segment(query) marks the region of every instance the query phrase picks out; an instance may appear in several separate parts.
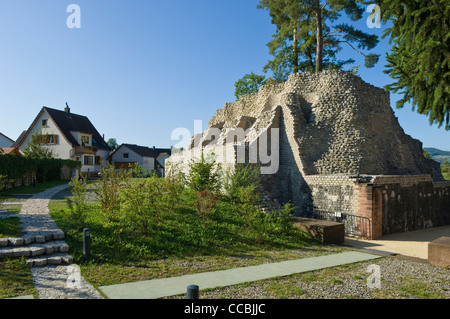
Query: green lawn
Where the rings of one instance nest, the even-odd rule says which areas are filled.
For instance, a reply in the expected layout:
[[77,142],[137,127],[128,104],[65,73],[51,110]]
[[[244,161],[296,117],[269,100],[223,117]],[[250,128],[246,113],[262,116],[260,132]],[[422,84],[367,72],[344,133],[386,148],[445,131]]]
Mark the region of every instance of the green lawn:
[[0,197],[7,198],[14,198],[14,194],[36,194],[44,191],[50,188],[65,184],[66,184],[70,181],[51,181],[49,182],[37,183],[36,186],[22,186],[2,191],[0,191]]
[[[145,216],[148,225],[144,230],[134,228],[128,216],[122,211],[114,220],[109,219],[101,210],[99,204],[93,204],[89,206],[85,222],[82,226],[74,220],[64,200],[54,200],[50,202],[49,208],[52,217],[66,234],[65,240],[70,246],[70,253],[74,258],[74,262],[80,265],[84,277],[95,286],[108,285],[206,271],[251,265],[269,261],[294,259],[336,252],[336,249],[325,246],[313,240],[292,225],[287,218],[280,215],[268,215],[254,209],[232,203],[225,196],[221,196],[215,208],[206,216],[198,214],[194,208],[194,200],[189,192],[182,194],[182,201],[176,209],[163,209]],[[91,257],[89,261],[84,260],[82,251],[84,226],[91,228]]]
[[22,236],[20,222],[19,217],[11,217],[4,219],[0,219],[0,238],[18,237]]
[[0,299],[10,298],[29,295],[33,295],[37,299],[37,293],[34,287],[31,276],[30,270],[24,258],[9,258],[5,259],[0,259]]

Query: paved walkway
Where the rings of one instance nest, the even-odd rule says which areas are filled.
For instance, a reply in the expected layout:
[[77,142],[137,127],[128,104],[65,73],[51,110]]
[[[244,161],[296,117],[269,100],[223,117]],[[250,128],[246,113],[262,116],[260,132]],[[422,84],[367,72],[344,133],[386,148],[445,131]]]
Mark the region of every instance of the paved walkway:
[[363,240],[348,238],[345,239],[345,244],[349,246],[361,249],[366,249],[376,251],[388,252],[404,256],[422,259],[423,260],[428,260],[428,243],[429,243],[441,237],[450,237],[450,224],[449,226],[445,226],[407,232],[394,234],[383,236],[383,238],[379,240]]
[[254,266],[245,267],[226,270],[194,274],[177,277],[159,279],[123,284],[99,287],[109,299],[154,299],[186,293],[188,285],[197,285],[201,289],[221,287],[233,285],[283,276],[337,266],[352,263],[380,258],[380,256],[352,251],[350,252],[340,253],[336,254],[275,263],[271,263]]

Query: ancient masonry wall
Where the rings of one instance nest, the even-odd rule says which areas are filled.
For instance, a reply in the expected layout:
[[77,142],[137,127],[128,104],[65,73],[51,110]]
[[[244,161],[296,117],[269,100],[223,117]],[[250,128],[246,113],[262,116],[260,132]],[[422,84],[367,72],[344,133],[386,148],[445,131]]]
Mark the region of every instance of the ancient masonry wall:
[[366,227],[362,231],[366,236],[375,239],[380,238],[384,235],[441,226],[450,224],[450,181],[433,181],[429,175],[393,176],[362,176],[356,177],[331,175],[327,176],[306,176],[305,179],[310,190],[313,209],[319,211],[347,214],[364,218],[364,222],[360,223],[359,219],[352,219],[353,224],[348,227]]
[[[168,176],[177,169],[187,173],[189,161],[200,156],[202,149],[205,154],[215,154],[215,159],[226,169],[231,169],[244,158],[247,163],[261,146],[261,138],[267,136],[267,149],[277,156],[276,171],[261,175],[264,190],[274,201],[282,203],[292,202],[297,209],[296,214],[302,216],[312,216],[319,211],[356,216],[367,222],[359,225],[351,224],[357,218],[349,218],[346,223],[347,227],[373,238],[378,238],[385,234],[446,224],[450,224],[449,211],[449,183],[444,182],[438,163],[423,156],[422,144],[404,133],[391,107],[388,92],[364,82],[352,73],[336,70],[317,73],[299,73],[291,75],[288,82],[260,87],[259,93],[242,96],[239,101],[225,104],[210,120],[204,133],[194,136],[187,150],[171,156],[166,162]],[[271,147],[276,133],[278,144],[275,152]],[[257,159],[257,165],[268,165]]]

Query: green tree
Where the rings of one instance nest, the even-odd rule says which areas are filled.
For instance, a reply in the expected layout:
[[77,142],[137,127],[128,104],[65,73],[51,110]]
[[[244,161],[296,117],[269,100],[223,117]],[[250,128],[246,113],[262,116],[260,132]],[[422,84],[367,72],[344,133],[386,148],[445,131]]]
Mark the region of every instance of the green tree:
[[189,172],[187,180],[188,185],[193,191],[198,192],[206,191],[215,192],[219,191],[221,186],[221,177],[220,173],[221,169],[221,165],[213,160],[207,160],[202,152],[200,160],[195,161],[191,161],[189,168]]
[[268,81],[264,75],[258,75],[252,72],[250,74],[246,74],[243,78],[239,79],[235,84],[235,96],[239,101],[240,96],[253,93],[257,93],[260,86],[268,83]]
[[380,2],[383,15],[383,22],[391,21],[393,26],[385,30],[383,37],[390,36],[390,42],[393,46],[386,58],[388,63],[386,72],[395,82],[386,86],[386,89],[395,93],[399,92],[404,95],[396,104],[397,108],[402,108],[407,102],[412,102],[412,110],[428,116],[430,125],[437,124],[440,128],[445,122],[445,129],[449,130],[450,111],[449,98],[450,72],[450,30],[449,26],[450,8],[448,0],[427,0],[415,1],[385,0]]
[[40,132],[36,133],[37,134],[32,135],[31,140],[26,146],[23,152],[25,156],[26,157],[39,159],[48,158],[55,158],[53,151],[41,144],[46,135],[44,135]]
[[109,147],[113,150],[116,150],[119,146],[116,139],[115,138],[111,138],[106,142]]
[[441,171],[445,178],[448,179],[450,178],[450,162],[446,160],[444,160],[441,164]]
[[342,45],[346,44],[360,54],[364,55],[366,60],[365,67],[373,67],[378,60],[379,56],[374,54],[364,54],[361,50],[371,50],[379,43],[378,36],[368,34],[356,29],[352,26],[345,23],[331,25],[345,13],[353,21],[361,20],[364,9],[359,0],[329,0],[325,1],[317,0],[302,1],[296,0],[260,0],[258,8],[268,10],[274,24],[277,28],[272,40],[268,45],[271,53],[275,58],[264,67],[265,72],[269,69],[274,73],[274,78],[279,81],[285,81],[289,74],[301,71],[314,71],[318,72],[324,69],[341,68],[345,65],[354,63],[354,59],[341,60],[337,59],[337,53],[342,50]]

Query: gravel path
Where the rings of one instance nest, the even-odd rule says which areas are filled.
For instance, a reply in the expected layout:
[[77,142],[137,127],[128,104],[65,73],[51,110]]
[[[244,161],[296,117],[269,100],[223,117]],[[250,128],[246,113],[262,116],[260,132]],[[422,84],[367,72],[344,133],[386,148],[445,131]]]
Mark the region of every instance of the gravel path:
[[[101,294],[83,279],[76,265],[48,265],[40,267],[31,267],[31,274],[39,299],[102,299]],[[57,232],[62,232],[53,220],[49,214],[48,205],[52,197],[56,194],[70,186],[68,185],[62,185],[35,195],[29,199],[23,204],[19,217],[21,220],[24,236],[31,236],[46,235]]]
[[[280,278],[204,291],[199,292],[202,299],[218,299],[222,298],[233,299],[339,299],[353,298],[358,299],[423,299],[427,298],[436,299],[441,298],[450,299],[450,270],[436,267],[428,264],[391,257],[387,257],[378,260],[337,267]],[[379,286],[376,280],[376,269],[373,265],[378,266],[380,277]],[[185,298],[184,295],[171,298]]]

